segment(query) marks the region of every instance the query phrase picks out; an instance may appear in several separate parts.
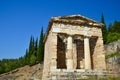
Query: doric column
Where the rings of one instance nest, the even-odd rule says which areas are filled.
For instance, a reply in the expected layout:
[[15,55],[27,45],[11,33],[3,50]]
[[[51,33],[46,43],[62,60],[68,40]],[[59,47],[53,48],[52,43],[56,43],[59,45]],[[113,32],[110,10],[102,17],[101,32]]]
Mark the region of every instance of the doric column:
[[67,48],[66,59],[66,63],[67,69],[73,69],[73,65],[72,52],[72,45],[73,47],[72,40],[72,36],[68,36],[67,41]]
[[91,69],[91,63],[90,50],[89,39],[90,38],[86,37],[84,39],[84,52],[85,64],[85,69],[89,69],[87,70]]

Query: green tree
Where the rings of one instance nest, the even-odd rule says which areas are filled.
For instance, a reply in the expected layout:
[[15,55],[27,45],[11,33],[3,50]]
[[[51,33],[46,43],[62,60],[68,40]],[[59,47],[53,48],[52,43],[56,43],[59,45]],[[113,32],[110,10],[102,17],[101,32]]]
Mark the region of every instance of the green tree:
[[35,44],[34,48],[35,46],[35,55],[37,58],[37,54],[38,46],[38,38],[36,38]]
[[113,23],[111,23],[108,28],[107,43],[110,43],[118,40],[119,38],[120,40],[120,22],[116,21],[112,24]]
[[111,32],[115,32],[120,33],[120,22],[119,21],[115,21],[114,23],[109,25],[108,31]]
[[29,63],[30,57],[28,49],[26,49],[26,52],[24,57],[25,59],[25,64],[28,65]]
[[29,50],[29,55],[31,56],[34,52],[35,49],[34,44],[34,37],[32,35],[30,39]]
[[43,26],[41,29],[39,44],[37,54],[37,58],[39,62],[43,61],[44,57],[44,45],[43,41],[44,37],[43,30]]
[[105,24],[104,25],[102,29],[102,33],[103,39],[104,44],[106,44],[107,40],[107,30],[106,25],[104,19],[104,15],[102,13],[101,19],[101,23]]
[[0,60],[0,74],[4,73],[5,72],[4,69],[3,61]]
[[108,29],[108,33],[111,32],[112,32],[112,23],[110,23]]
[[36,64],[36,59],[37,59],[33,53],[30,58],[30,65],[32,65]]
[[[26,50],[26,53],[24,57],[25,57],[25,64],[31,65],[31,64],[34,64],[32,63],[33,62],[33,55],[34,55],[34,57],[36,57],[36,58],[34,58],[35,60],[34,62],[35,62],[35,64],[37,63],[37,59],[36,58],[37,58],[37,50],[38,50],[38,38],[36,38],[36,40],[34,40],[34,37],[32,35],[30,39],[30,43],[29,43],[29,49]],[[31,59],[32,56],[32,59]],[[32,61],[31,61],[32,60]]]
[[107,44],[118,40],[119,38],[120,40],[120,33],[114,32],[110,33],[112,32],[109,32],[107,38]]
[[34,43],[34,37],[32,35],[30,38],[29,49],[26,51],[25,60],[27,60],[26,63],[27,64],[29,65],[30,63],[30,59],[32,55],[33,54],[34,54],[35,49],[34,45],[35,41]]

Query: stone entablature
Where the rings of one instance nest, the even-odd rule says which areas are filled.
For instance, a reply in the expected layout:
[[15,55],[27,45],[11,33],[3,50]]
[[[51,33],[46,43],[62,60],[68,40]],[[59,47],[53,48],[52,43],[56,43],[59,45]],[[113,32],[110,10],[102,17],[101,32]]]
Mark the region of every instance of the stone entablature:
[[61,70],[62,70],[64,74],[64,71],[72,72],[82,70],[93,70],[102,71],[106,69],[105,59],[103,43],[101,28],[103,27],[103,24],[97,22],[88,18],[84,17],[80,15],[75,15],[71,16],[55,17],[50,20],[50,22],[47,31],[44,41],[45,43],[45,50],[44,63],[43,76],[43,80],[47,80],[44,78],[47,76],[51,76],[51,73],[56,72],[61,72]]
[[[77,25],[67,24],[53,23],[53,25],[51,31],[57,33],[64,33],[70,35],[82,35],[93,36],[97,36],[102,37],[101,30],[101,28],[96,27],[92,27],[86,26],[88,27],[84,26]],[[87,32],[87,34],[84,33]]]

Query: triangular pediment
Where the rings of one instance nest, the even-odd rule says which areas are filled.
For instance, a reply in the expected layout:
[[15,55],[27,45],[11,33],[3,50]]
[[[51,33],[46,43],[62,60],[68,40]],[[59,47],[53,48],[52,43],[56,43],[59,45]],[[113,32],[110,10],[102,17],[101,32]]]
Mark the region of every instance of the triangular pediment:
[[54,22],[63,23],[72,24],[76,24],[85,26],[98,27],[103,27],[103,24],[89,18],[79,15],[71,15],[69,16],[64,16],[52,17],[50,21],[50,24]]
[[89,18],[85,17],[81,15],[72,15],[68,16],[63,16],[53,17],[53,19],[58,20],[64,20],[71,21],[84,22],[89,22],[98,23],[96,21]]

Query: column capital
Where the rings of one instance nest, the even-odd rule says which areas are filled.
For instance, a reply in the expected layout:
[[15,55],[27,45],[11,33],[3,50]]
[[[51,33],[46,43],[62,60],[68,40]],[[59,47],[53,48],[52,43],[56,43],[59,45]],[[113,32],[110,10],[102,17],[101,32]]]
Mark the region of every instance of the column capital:
[[67,34],[67,37],[73,37],[73,35]]
[[83,36],[82,35],[76,34],[68,34],[67,32],[66,36],[68,37],[69,36],[73,37],[77,35],[79,36]]
[[92,36],[90,35],[84,35],[84,38],[90,38]]
[[57,36],[59,34],[57,33],[52,32],[52,35]]
[[72,41],[72,36],[68,36],[67,41],[67,49],[72,49],[72,43],[73,39]]

